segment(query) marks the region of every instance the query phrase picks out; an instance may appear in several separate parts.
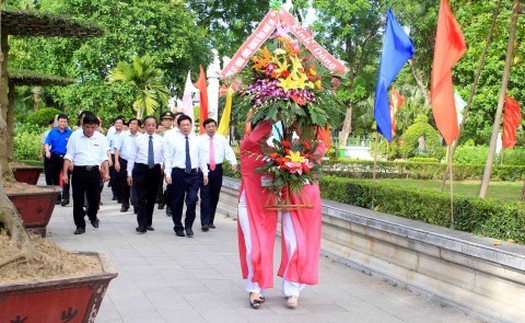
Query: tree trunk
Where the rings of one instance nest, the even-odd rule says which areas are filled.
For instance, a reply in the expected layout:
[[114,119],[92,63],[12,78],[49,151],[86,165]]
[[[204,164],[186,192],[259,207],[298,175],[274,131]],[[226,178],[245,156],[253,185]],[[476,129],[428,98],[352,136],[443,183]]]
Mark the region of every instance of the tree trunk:
[[412,60],[408,60],[409,65],[411,69],[412,74],[418,86],[423,94],[425,102],[424,101],[424,106],[430,106],[431,102],[431,99],[429,91],[423,81],[421,77],[415,68],[412,62]]
[[0,38],[3,59],[0,65],[0,165],[2,178],[9,174],[8,163],[7,145],[8,131],[7,119],[8,103],[8,83],[7,64],[9,47],[8,49],[8,36],[6,31],[2,31]]
[[9,84],[8,104],[7,121],[7,136],[6,140],[7,148],[6,147],[7,152],[7,156],[13,159],[14,149],[14,138],[15,132],[14,134],[15,116],[15,87],[13,84]]
[[353,106],[351,102],[348,104],[342,129],[339,133],[338,140],[339,138],[339,147],[345,147],[349,136],[352,131],[352,118]]
[[40,100],[41,102],[42,87],[38,86],[34,86],[33,88],[32,86],[33,102],[33,111],[37,111],[39,110]]

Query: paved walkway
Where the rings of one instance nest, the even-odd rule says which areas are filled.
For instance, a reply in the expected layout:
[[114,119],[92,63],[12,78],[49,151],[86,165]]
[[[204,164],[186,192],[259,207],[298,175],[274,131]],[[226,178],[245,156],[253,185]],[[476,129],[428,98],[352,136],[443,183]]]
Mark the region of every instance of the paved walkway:
[[[267,302],[258,310],[250,309],[243,287],[237,252],[236,221],[217,214],[217,229],[201,233],[199,222],[194,226],[195,236],[191,238],[176,237],[172,229],[172,222],[163,211],[155,209],[153,226],[157,230],[142,235],[135,233],[136,221],[133,212],[120,213],[118,204],[110,199],[110,190],[105,187],[102,199],[104,204],[99,212],[100,228],[96,230],[88,224],[85,234],[77,236],[72,234],[75,229],[72,217],[72,205],[65,207],[57,206],[48,228],[48,237],[66,249],[104,252],[109,255],[120,275],[110,283],[96,322],[139,322],[143,323],[172,322],[273,322],[426,322],[480,322],[453,309],[435,304],[422,297],[324,258],[320,265],[320,285],[308,287],[302,292],[298,309],[286,309],[284,300],[280,295],[281,278],[276,277],[275,286],[267,295]],[[275,265],[280,257],[280,244],[276,243]]]

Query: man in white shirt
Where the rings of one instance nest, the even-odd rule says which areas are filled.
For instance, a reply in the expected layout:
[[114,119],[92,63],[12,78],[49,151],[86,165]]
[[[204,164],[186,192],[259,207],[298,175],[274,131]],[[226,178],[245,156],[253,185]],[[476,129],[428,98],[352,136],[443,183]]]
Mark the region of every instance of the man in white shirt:
[[130,186],[134,185],[137,199],[137,218],[138,226],[135,231],[142,233],[155,230],[152,226],[152,218],[157,191],[161,178],[163,158],[164,155],[163,150],[164,142],[163,138],[155,133],[157,125],[157,118],[151,115],[144,118],[143,122],[145,133],[138,136],[135,140],[131,150],[127,166],[128,182]]
[[229,161],[233,171],[236,172],[237,168],[237,161],[233,150],[225,137],[220,134],[216,133],[217,129],[217,124],[214,119],[208,118],[202,123],[207,133],[199,136],[200,144],[200,149],[203,153],[209,172],[208,179],[209,177],[208,185],[201,185],[200,190],[200,196],[201,200],[200,207],[201,227],[202,231],[207,232],[210,228],[215,230],[214,220],[222,185],[223,173],[223,169],[222,164],[225,159]]
[[[120,212],[127,212],[129,208],[130,204],[131,189],[127,181],[128,174],[127,169],[128,161],[131,155],[131,150],[135,141],[139,134],[138,130],[142,124],[140,120],[136,118],[133,118],[128,121],[128,131],[122,132],[118,137],[118,139],[115,144],[115,169],[118,173],[118,182],[115,184],[118,185],[122,204],[121,207]],[[135,195],[131,201],[135,202]]]
[[107,153],[108,147],[106,137],[95,130],[100,121],[91,113],[83,117],[82,132],[75,136],[71,136],[68,141],[67,150],[64,159],[62,181],[67,184],[69,180],[67,171],[72,163],[74,165],[71,177],[72,179],[73,203],[73,214],[76,227],[75,234],[81,234],[85,233],[85,224],[84,196],[86,195],[89,206],[87,210],[87,214],[90,221],[94,228],[99,228],[99,220],[97,217],[99,207],[101,178],[105,181],[109,180],[108,160]]
[[[165,142],[169,141],[170,140],[175,140],[171,136],[176,136],[174,135],[181,132],[178,126],[177,121],[180,116],[184,114],[185,113],[179,112],[174,112],[173,115],[174,119],[173,123],[172,128],[164,133],[164,138]],[[169,195],[170,190],[169,187],[172,184],[166,184],[166,189],[164,193],[164,200],[166,204],[166,214],[168,217],[172,217],[172,212],[170,203],[168,201],[170,200]]]
[[107,186],[111,188],[113,195],[112,200],[116,200],[121,204],[121,199],[118,182],[119,182],[118,173],[115,169],[115,145],[123,131],[123,126],[125,122],[124,116],[120,115],[113,120],[113,126],[115,130],[107,133],[107,139],[110,150],[111,164],[109,168],[110,172],[110,180]]
[[[173,185],[168,185],[168,202],[171,207],[174,226],[174,230],[177,236],[184,237],[185,233],[189,238],[194,235],[192,228],[196,214],[196,205],[198,198],[197,193],[199,189],[200,177],[198,168],[201,169],[203,176],[203,185],[207,185],[208,181],[208,170],[205,159],[199,149],[199,141],[197,136],[192,133],[192,119],[186,115],[182,115],[176,120],[180,131],[172,136],[165,137],[165,159],[164,157],[166,182]],[[182,224],[182,215],[184,200],[186,204],[186,214],[184,226]]]

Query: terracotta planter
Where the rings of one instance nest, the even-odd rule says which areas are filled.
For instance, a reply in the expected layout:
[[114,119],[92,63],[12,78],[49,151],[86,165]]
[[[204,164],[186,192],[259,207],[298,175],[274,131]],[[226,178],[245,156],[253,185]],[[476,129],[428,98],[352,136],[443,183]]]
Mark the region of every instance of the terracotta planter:
[[110,263],[107,255],[95,253],[81,253],[98,257],[103,267],[103,273],[83,277],[55,279],[8,284],[0,284],[0,322],[22,322],[27,323],[36,322],[40,323],[49,322],[94,322],[106,290],[110,281],[117,276],[117,272]]
[[13,167],[13,171],[15,179],[19,182],[27,183],[32,185],[36,185],[38,181],[40,174],[42,173],[43,167],[39,166],[15,166],[17,167]]
[[12,192],[6,191],[7,196],[15,206],[20,214],[28,231],[39,234],[44,238],[46,235],[46,227],[49,221],[55,206],[55,203],[61,193],[60,187],[56,186],[54,187],[46,186],[47,189],[40,192]]

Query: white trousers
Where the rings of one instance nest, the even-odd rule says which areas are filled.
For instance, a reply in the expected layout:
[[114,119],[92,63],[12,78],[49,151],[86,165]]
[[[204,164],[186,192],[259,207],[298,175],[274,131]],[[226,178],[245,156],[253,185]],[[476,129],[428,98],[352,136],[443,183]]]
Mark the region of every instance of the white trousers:
[[[239,202],[238,219],[243,233],[246,249],[246,260],[248,268],[248,275],[245,288],[246,292],[254,292],[264,296],[264,291],[258,285],[258,283],[252,281],[254,275],[251,260],[251,255],[252,247],[250,229],[250,222],[248,217],[247,204],[244,191],[243,191]],[[282,231],[283,236],[286,237],[286,249],[289,256],[288,258],[290,261],[297,247],[296,237],[290,213],[284,211],[281,215]],[[300,292],[306,285],[289,281],[285,279],[289,264],[287,264],[284,274],[282,286],[282,295],[286,297],[293,296],[299,296]]]

